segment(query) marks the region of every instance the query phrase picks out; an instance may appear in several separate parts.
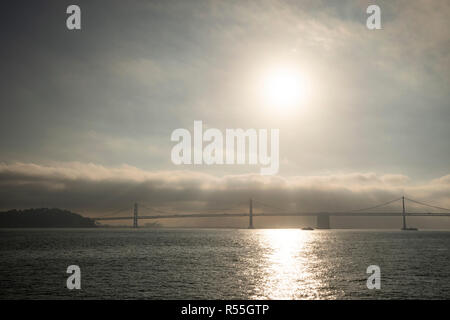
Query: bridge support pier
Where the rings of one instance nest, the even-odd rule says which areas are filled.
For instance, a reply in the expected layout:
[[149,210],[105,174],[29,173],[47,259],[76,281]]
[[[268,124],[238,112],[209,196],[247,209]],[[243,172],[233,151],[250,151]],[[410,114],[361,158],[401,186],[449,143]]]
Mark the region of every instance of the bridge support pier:
[[253,222],[253,213],[252,200],[250,197],[249,206],[249,224],[248,229],[254,229]]
[[330,216],[327,214],[320,214],[316,216],[317,218],[317,229],[330,229]]
[[405,199],[403,195],[402,198],[402,217],[403,225],[402,230],[407,230],[406,219],[405,212],[406,214],[405,207]]
[[133,219],[133,228],[138,228],[138,204],[136,203],[134,204]]

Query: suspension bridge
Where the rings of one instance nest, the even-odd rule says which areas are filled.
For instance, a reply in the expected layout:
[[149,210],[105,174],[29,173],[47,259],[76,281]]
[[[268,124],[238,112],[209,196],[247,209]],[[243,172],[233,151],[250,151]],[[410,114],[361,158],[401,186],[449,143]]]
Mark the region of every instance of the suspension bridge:
[[[331,229],[330,217],[402,217],[402,230],[417,230],[416,228],[407,228],[406,217],[450,217],[450,209],[432,205],[419,201],[407,198],[403,196],[399,198],[370,207],[355,210],[328,212],[290,212],[274,206],[268,205],[257,200],[249,199],[248,206],[248,212],[225,212],[231,209],[212,209],[208,212],[198,213],[180,213],[163,211],[143,205],[139,206],[138,203],[134,203],[132,215],[128,216],[112,216],[94,217],[93,220],[98,221],[121,220],[132,220],[134,228],[138,228],[138,220],[173,219],[200,218],[218,218],[241,217],[248,217],[249,221],[248,229],[254,229],[253,219],[257,217],[275,217],[289,216],[293,217],[308,216],[316,217],[316,227],[319,229]],[[440,212],[407,212],[405,201],[409,202],[417,206],[419,206],[440,210]],[[254,212],[254,202],[266,208],[271,208],[272,212]],[[148,215],[139,215],[139,207],[149,210],[154,214]],[[396,211],[391,207],[395,202],[400,202],[402,206],[398,206],[401,211]],[[385,207],[387,211],[380,212],[369,210],[379,209]],[[126,208],[115,212],[115,214],[130,209]]]

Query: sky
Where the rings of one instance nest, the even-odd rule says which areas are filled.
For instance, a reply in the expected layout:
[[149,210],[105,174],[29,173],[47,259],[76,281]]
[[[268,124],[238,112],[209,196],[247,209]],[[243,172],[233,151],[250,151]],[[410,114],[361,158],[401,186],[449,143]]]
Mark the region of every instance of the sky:
[[[276,205],[300,211],[349,210],[369,206],[405,195],[418,200],[450,208],[450,125],[450,42],[448,23],[450,4],[447,0],[381,1],[267,1],[75,1],[81,8],[81,30],[69,31],[66,27],[66,8],[74,1],[7,1],[1,10],[0,91],[0,209],[39,207],[61,207],[92,216],[111,213],[136,201],[151,207],[175,212],[240,205],[251,197]],[[280,169],[276,176],[261,176],[257,165],[174,165],[170,157],[174,143],[169,138],[176,128],[192,129],[195,120],[202,120],[205,127],[223,130],[230,128],[280,129]],[[281,67],[295,69],[304,81],[306,93],[301,101],[288,110],[269,104],[261,83],[269,71]],[[368,30],[366,7],[376,2],[381,8],[382,30]],[[173,224],[199,225],[218,222],[184,220]],[[431,225],[450,227],[449,219],[434,219]],[[279,220],[266,221],[265,225],[272,225]]]

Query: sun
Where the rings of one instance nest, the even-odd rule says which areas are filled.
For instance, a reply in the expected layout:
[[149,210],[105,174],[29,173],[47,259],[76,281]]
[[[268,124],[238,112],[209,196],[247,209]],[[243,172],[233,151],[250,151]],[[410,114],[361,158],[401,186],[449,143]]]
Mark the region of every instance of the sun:
[[297,70],[285,68],[280,68],[268,72],[263,81],[263,93],[266,101],[271,106],[284,109],[296,107],[301,103],[305,95],[305,83],[303,78]]

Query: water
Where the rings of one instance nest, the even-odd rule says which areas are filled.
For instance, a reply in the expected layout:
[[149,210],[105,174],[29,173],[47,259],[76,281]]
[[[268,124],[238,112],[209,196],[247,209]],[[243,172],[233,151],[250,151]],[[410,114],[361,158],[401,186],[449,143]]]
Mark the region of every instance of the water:
[[[25,230],[0,230],[0,267],[1,299],[73,299],[281,299],[450,299],[450,232],[426,231],[412,232],[390,231],[332,230],[305,231],[293,229],[254,230],[210,229],[42,229]],[[66,289],[66,267],[73,264],[81,266],[81,290],[71,290]],[[378,265],[381,269],[381,290],[368,290],[366,286],[367,275],[366,270],[369,265]]]

